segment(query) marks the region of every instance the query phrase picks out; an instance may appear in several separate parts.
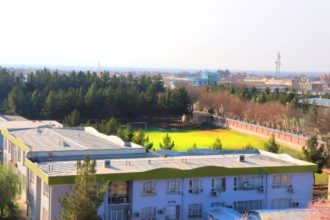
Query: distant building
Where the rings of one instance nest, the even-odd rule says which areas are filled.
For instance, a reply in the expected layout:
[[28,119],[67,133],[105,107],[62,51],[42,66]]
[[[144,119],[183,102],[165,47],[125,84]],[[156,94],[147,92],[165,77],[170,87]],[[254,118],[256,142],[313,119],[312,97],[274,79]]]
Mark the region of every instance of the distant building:
[[330,73],[326,74],[324,74],[320,75],[320,81],[330,82]]
[[98,214],[105,220],[207,220],[211,214],[215,219],[225,213],[211,209],[219,207],[228,207],[225,212],[235,216],[250,210],[269,209],[306,208],[312,199],[313,185],[313,173],[318,169],[315,164],[297,159],[285,154],[275,154],[260,150],[235,150],[231,151],[211,150],[194,150],[186,152],[165,151],[147,152],[144,147],[129,142],[125,142],[118,137],[104,135],[92,128],[55,128],[49,127],[44,127],[16,129],[1,129],[4,139],[4,163],[12,166],[22,179],[22,199],[27,201],[28,209],[32,220],[42,219],[47,220],[60,219],[61,206],[58,199],[70,192],[77,172],[76,167],[77,160],[82,160],[87,156],[96,161],[96,176],[110,181],[101,205],[98,210]]
[[194,111],[192,114],[192,123],[195,124],[212,124],[213,120],[213,115],[209,113],[201,111]]
[[317,105],[318,106],[329,108],[330,106],[330,99],[320,98],[307,98],[309,99],[305,99],[299,100],[300,103],[304,103],[308,102],[307,103],[312,105],[313,104]]
[[196,77],[189,77],[188,80],[189,81],[194,85],[197,86],[201,86],[214,85],[218,84],[219,80],[220,80],[219,73],[215,72],[203,71],[201,75],[202,76]]

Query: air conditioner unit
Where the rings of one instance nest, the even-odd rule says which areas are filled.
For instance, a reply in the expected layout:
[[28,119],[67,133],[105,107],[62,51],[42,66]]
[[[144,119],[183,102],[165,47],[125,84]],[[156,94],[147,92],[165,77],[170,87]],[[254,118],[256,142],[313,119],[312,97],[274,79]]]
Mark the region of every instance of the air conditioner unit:
[[140,213],[138,212],[134,212],[133,215],[135,217],[139,217],[140,215]]
[[211,196],[218,196],[219,195],[219,191],[215,189],[212,189],[211,192]]
[[259,186],[258,191],[261,193],[265,192],[264,191],[264,186]]
[[300,203],[298,202],[293,202],[293,207],[296,208],[300,206]]
[[248,182],[244,182],[243,186],[244,190],[248,190],[249,188],[250,187]]
[[289,185],[288,189],[288,193],[293,193],[294,192],[293,187],[292,185]]
[[162,209],[158,209],[157,212],[157,214],[162,215],[164,214],[164,210]]

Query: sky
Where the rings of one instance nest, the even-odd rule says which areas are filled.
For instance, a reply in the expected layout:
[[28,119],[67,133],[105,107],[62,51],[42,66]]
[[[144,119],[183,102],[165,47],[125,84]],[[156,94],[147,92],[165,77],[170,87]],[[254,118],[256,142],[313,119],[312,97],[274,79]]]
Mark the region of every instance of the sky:
[[330,0],[119,0],[115,1],[107,0],[0,0],[0,64],[41,65],[97,66],[99,61],[101,66],[114,67],[124,67],[222,69],[259,70],[274,70],[277,51],[282,55],[282,71],[330,71]]

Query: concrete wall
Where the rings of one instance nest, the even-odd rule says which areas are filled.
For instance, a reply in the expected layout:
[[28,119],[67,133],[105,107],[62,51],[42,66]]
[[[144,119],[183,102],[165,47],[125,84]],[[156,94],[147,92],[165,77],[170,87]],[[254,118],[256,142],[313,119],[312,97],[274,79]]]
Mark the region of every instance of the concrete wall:
[[290,133],[253,124],[248,123],[237,120],[230,119],[218,116],[214,116],[214,125],[221,127],[229,128],[246,134],[257,136],[264,138],[269,138],[273,135],[278,143],[282,144],[291,148],[298,151],[301,151],[303,146],[306,146],[307,140],[307,138],[303,136]]

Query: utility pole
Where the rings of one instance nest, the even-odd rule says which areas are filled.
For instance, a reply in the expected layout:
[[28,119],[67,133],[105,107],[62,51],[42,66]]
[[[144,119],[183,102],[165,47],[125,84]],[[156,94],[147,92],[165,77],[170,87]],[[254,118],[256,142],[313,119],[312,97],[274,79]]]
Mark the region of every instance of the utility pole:
[[281,60],[280,62],[281,57],[280,52],[277,52],[277,59],[275,63],[276,65],[276,78],[278,79],[280,72]]

